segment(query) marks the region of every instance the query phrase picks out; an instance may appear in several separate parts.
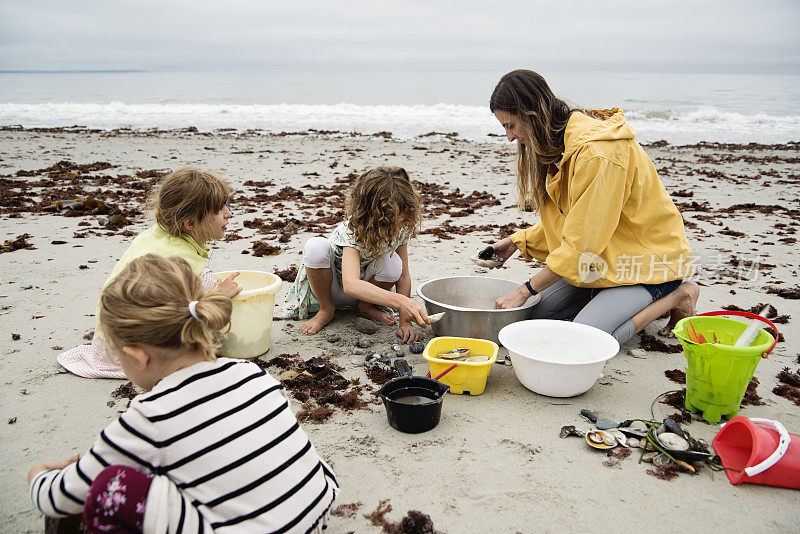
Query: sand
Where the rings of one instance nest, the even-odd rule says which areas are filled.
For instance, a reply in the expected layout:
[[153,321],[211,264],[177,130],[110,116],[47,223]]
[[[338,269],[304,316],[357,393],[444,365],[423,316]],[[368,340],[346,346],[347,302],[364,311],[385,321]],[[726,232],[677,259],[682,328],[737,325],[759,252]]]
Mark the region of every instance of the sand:
[[[561,425],[590,426],[577,413],[585,407],[613,420],[651,416],[651,403],[661,393],[681,387],[665,377],[664,371],[685,368],[683,354],[648,351],[643,359],[626,353],[640,343],[637,336],[606,364],[603,377],[589,392],[574,398],[545,398],[523,388],[510,366],[494,365],[483,396],[447,395],[438,427],[420,435],[401,434],[389,427],[382,405],[348,414],[339,410],[325,423],[303,425],[320,453],[332,464],[343,489],[337,504],[363,503],[352,517],[331,517],[329,532],[380,532],[365,517],[385,498],[394,507],[386,518],[397,522],[409,509],[428,513],[437,529],[446,532],[554,532],[583,530],[586,526],[633,530],[656,527],[661,531],[792,531],[797,529],[798,494],[791,490],[759,486],[732,486],[723,474],[704,468],[697,477],[684,474],[669,482],[650,476],[636,453],[612,467],[604,467],[605,453],[588,448],[579,438],[559,439]],[[442,137],[411,141],[343,135],[300,135],[278,136],[162,132],[0,131],[0,173],[3,179],[37,181],[44,176],[16,177],[16,172],[43,169],[63,160],[78,164],[108,161],[110,168],[75,176],[133,176],[136,172],[195,165],[220,170],[244,197],[262,196],[259,202],[244,201],[234,208],[233,240],[219,243],[211,263],[213,270],[248,269],[271,271],[299,264],[303,244],[309,236],[327,231],[325,224],[280,238],[280,229],[264,229],[265,224],[299,214],[291,199],[278,208],[276,193],[287,185],[320,198],[319,208],[302,208],[304,221],[339,217],[334,195],[327,188],[350,173],[381,164],[403,165],[414,179],[443,187],[451,205],[430,206],[423,227],[439,234],[423,234],[409,245],[414,286],[435,277],[477,274],[522,281],[533,269],[515,257],[504,268],[490,272],[472,265],[469,257],[510,230],[535,221],[513,207],[513,146],[474,144]],[[127,403],[109,396],[124,381],[83,379],[61,372],[54,358],[60,351],[80,343],[93,326],[93,312],[100,286],[132,236],[147,227],[145,217],[130,210],[141,207],[142,192],[131,188],[119,202],[134,224],[113,232],[101,226],[99,216],[66,217],[55,213],[10,213],[7,205],[2,209],[0,242],[26,233],[33,248],[0,254],[2,333],[0,337],[0,435],[3,443],[1,532],[40,532],[44,523],[29,501],[25,476],[31,464],[83,452]],[[647,148],[668,190],[682,206],[692,247],[702,258],[700,312],[735,304],[744,309],[771,302],[790,321],[779,326],[786,339],[756,369],[763,405],[742,407],[742,415],[777,419],[800,434],[800,407],[771,392],[783,367],[799,368],[800,306],[797,300],[766,293],[766,287],[797,288],[797,247],[800,169],[796,147],[655,145]],[[342,314],[318,336],[303,336],[296,321],[275,321],[272,330],[272,347],[264,359],[283,353],[296,353],[303,358],[326,355],[343,366],[342,374],[370,385],[362,367],[351,363],[353,343],[358,337],[354,314]],[[687,430],[710,442],[720,427],[692,421]],[[257,257],[252,254],[254,240],[282,249],[278,255]],[[379,347],[387,347],[395,331],[387,325],[371,336]],[[407,355],[416,375],[428,369],[420,355]],[[656,419],[677,411],[667,405],[652,406]],[[478,227],[461,236],[448,230],[466,225]],[[71,197],[65,181],[48,187],[60,187],[64,198]],[[332,344],[324,335],[337,332],[342,339]],[[736,258],[758,262],[759,267],[736,263]],[[654,336],[664,319],[646,328]],[[111,179],[102,189],[119,188]],[[726,211],[731,205],[755,203]]]

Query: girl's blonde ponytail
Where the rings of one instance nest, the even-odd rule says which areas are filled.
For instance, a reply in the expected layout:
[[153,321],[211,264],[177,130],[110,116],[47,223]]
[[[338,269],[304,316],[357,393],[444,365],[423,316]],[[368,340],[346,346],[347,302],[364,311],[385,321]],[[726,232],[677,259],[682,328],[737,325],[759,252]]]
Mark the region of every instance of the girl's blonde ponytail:
[[[101,327],[109,342],[117,349],[127,345],[145,344],[157,347],[175,349],[181,348],[202,349],[209,360],[214,359],[214,352],[220,345],[222,332],[229,323],[232,307],[230,299],[216,291],[206,292],[199,278],[184,259],[178,257],[166,258],[151,253],[131,261],[104,290],[101,296]],[[197,300],[194,311],[197,318],[190,313],[189,304]]]

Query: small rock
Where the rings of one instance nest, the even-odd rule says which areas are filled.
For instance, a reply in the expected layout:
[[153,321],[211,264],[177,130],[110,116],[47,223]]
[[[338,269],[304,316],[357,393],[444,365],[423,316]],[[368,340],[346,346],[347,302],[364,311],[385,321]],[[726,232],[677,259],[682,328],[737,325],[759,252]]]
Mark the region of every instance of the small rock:
[[365,337],[361,337],[357,342],[356,345],[361,348],[366,348],[371,346],[372,345],[372,341]]
[[378,329],[377,325],[372,321],[363,317],[359,317],[356,321],[355,326],[356,330],[364,334],[371,335],[376,333]]
[[628,354],[636,358],[646,358],[647,354],[646,350],[639,348],[628,349]]
[[409,346],[409,349],[411,353],[418,354],[422,353],[425,347],[424,346],[421,342],[417,341],[414,341],[416,342],[412,342]]
[[354,365],[362,365],[363,362],[359,359],[353,358],[352,360],[351,358],[351,363]]
[[293,337],[290,339],[295,342],[299,340],[299,338],[297,337]]
[[367,362],[377,361],[379,356],[378,353],[373,353],[366,356],[365,360]]
[[327,340],[331,343],[335,343],[339,341],[340,341],[341,337],[340,335],[335,333],[332,333],[327,336]]
[[27,285],[23,287],[23,290],[29,290],[33,288],[33,286],[31,285]]
[[11,336],[13,341],[18,341],[19,339],[20,341],[21,335],[17,333],[11,333]]
[[99,261],[97,260],[87,260],[87,263],[96,263]]
[[401,350],[394,352],[396,358],[403,358],[405,357],[405,353]]
[[363,355],[365,354],[365,350],[361,348],[355,348],[357,349],[353,349],[352,354],[355,355]]
[[397,344],[393,344],[391,347],[392,350],[396,352],[402,352],[403,350],[401,345]]
[[382,355],[379,355],[378,359],[380,362],[385,364],[388,365],[391,363],[391,359],[389,356],[381,354]]

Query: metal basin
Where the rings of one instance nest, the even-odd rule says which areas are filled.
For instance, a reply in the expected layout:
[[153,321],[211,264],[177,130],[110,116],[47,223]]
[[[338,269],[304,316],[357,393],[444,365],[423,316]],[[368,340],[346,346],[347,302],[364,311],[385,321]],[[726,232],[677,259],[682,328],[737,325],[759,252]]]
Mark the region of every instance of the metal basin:
[[529,319],[534,300],[530,299],[521,307],[502,310],[494,310],[494,303],[496,299],[509,293],[519,287],[520,283],[515,281],[474,276],[462,276],[458,277],[446,277],[427,281],[418,287],[417,293],[424,302],[428,314],[447,312],[441,321],[431,324],[435,336],[449,336],[485,339],[499,343],[498,334],[501,328],[512,323]]

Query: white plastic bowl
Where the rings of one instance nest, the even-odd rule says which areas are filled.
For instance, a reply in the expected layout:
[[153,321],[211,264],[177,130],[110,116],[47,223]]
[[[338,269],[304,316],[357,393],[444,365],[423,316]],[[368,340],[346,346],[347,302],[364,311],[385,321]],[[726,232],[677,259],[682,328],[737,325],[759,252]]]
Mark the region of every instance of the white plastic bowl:
[[565,321],[540,319],[516,322],[501,329],[499,333],[499,341],[510,351],[514,373],[525,387],[539,394],[554,397],[569,397],[581,394],[589,390],[601,375],[605,362],[617,355],[620,347],[615,338],[602,330],[582,324]]

